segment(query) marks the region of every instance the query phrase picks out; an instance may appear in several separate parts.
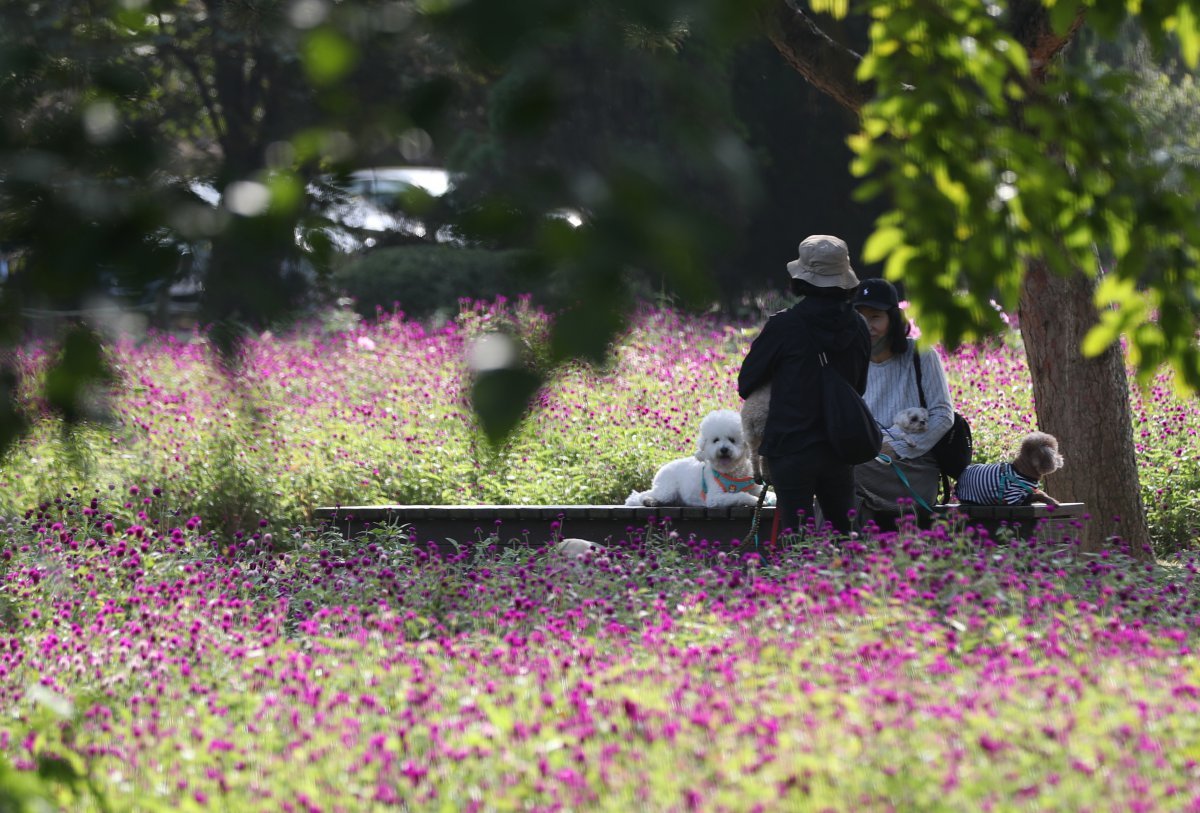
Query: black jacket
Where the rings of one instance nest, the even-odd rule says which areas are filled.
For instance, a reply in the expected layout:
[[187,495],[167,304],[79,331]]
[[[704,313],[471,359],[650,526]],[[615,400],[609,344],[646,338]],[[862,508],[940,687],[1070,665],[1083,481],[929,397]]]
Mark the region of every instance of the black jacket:
[[760,452],[766,457],[802,453],[818,445],[827,445],[823,416],[818,348],[825,351],[831,365],[862,394],[866,388],[871,343],[866,323],[848,303],[822,297],[807,297],[792,307],[771,316],[753,343],[742,364],[738,380],[739,395],[744,399],[765,384],[772,384],[769,416]]

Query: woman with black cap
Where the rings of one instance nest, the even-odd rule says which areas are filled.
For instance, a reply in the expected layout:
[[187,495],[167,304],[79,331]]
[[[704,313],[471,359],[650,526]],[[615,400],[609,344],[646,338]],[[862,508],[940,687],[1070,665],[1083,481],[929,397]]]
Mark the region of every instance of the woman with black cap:
[[814,499],[819,502],[824,516],[840,533],[849,533],[854,502],[854,468],[837,460],[827,438],[820,398],[821,372],[817,354],[824,350],[830,364],[862,394],[866,387],[870,340],[866,325],[849,304],[859,282],[850,264],[846,242],[830,235],[812,235],[799,244],[798,258],[787,265],[793,293],[801,298],[793,307],[770,316],[741,365],[738,382],[739,395],[744,399],[768,383],[772,385],[768,418],[759,453],[766,459],[777,498],[776,512],[782,528],[800,529],[806,521],[814,517]]
[[[853,305],[866,321],[871,341],[871,358],[864,400],[876,419],[885,430],[882,454],[888,460],[878,459],[856,467],[855,476],[860,521],[873,520],[882,528],[891,528],[901,511],[900,500],[914,504],[919,517],[925,519],[937,499],[940,471],[930,450],[954,424],[954,411],[940,356],[932,349],[920,353],[910,338],[911,326],[900,307],[897,289],[885,279],[874,278],[863,281],[853,299]],[[888,430],[899,411],[923,405],[928,411],[926,431],[918,435]],[[915,362],[920,364],[920,380],[916,375]]]

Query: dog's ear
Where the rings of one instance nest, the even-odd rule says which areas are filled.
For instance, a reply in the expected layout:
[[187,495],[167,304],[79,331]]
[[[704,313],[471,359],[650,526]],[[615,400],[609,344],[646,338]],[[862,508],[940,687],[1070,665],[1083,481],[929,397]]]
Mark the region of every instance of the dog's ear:
[[1044,476],[1053,473],[1061,468],[1064,464],[1064,459],[1058,450],[1049,446],[1046,446],[1042,448],[1043,458]]

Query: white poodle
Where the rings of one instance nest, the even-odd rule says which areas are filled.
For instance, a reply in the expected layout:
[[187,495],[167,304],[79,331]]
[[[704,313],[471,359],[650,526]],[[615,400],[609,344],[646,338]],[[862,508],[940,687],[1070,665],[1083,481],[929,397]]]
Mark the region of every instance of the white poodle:
[[[732,410],[718,410],[708,414],[701,422],[695,456],[670,461],[658,470],[648,491],[631,493],[624,503],[628,506],[674,505],[704,507],[754,506],[763,487],[755,484],[750,465],[750,450],[744,438],[740,414]],[[771,494],[764,501],[774,505]]]

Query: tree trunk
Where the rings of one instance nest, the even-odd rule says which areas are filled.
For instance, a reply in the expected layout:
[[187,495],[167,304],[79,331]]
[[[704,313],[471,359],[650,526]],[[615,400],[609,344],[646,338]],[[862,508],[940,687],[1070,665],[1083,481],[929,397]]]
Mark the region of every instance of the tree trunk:
[[1084,336],[1097,319],[1092,294],[1096,282],[1081,272],[1068,278],[1054,275],[1041,260],[1027,262],[1020,298],[1020,327],[1027,356],[1039,426],[1058,439],[1066,461],[1063,469],[1047,478],[1046,491],[1061,501],[1085,502],[1091,518],[1083,535],[1081,549],[1089,552],[1121,548],[1140,558],[1152,558],[1136,463],[1128,383],[1121,345],[1116,344],[1096,358],[1084,358],[1080,349]]

